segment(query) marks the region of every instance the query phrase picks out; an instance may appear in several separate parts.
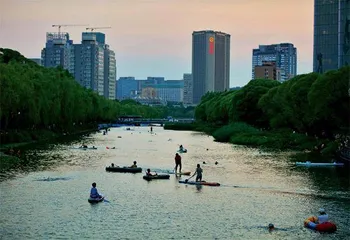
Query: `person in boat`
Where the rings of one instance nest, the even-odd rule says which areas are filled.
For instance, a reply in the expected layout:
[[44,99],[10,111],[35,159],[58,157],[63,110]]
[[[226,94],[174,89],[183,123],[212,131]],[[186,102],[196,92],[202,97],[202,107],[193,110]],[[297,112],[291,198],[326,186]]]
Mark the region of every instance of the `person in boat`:
[[317,217],[318,221],[317,219],[318,224],[326,222],[330,221],[329,220],[328,214],[325,212],[325,209],[321,208],[319,210],[319,216]]
[[113,164],[112,162],[111,167],[114,167],[114,163]]
[[157,175],[157,173],[153,174],[152,174],[150,169],[147,169],[146,174],[148,176],[153,176]]
[[269,233],[270,232],[272,231],[275,230],[275,228],[273,224],[271,222],[268,226]]
[[88,148],[88,146],[84,144],[82,144],[81,148]]
[[177,173],[177,170],[179,166],[179,171],[181,174],[182,166],[182,161],[181,163],[182,159],[181,157],[177,152],[175,155],[175,173]]
[[180,145],[179,150],[182,151],[184,150],[183,145]]
[[131,168],[137,168],[137,163],[138,162],[134,161],[132,166],[129,167]]
[[196,175],[196,182],[202,182],[202,176],[203,170],[200,166],[200,164],[197,164],[197,167],[194,173],[190,178],[191,178]]
[[102,198],[102,197],[98,192],[98,191],[96,187],[96,183],[94,183],[96,182],[92,183],[92,187],[90,193],[90,198]]

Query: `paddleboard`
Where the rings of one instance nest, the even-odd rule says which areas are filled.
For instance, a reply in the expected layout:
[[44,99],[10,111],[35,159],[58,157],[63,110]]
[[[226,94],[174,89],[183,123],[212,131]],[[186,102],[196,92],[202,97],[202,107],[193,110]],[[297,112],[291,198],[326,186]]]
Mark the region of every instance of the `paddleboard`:
[[296,162],[296,165],[299,166],[320,166],[318,167],[326,166],[324,167],[329,166],[344,166],[344,163],[335,163],[337,162],[331,163],[319,163],[303,162]]
[[220,183],[214,182],[209,182],[201,181],[203,182],[190,181],[180,180],[179,183],[194,185],[199,185],[214,186],[220,186]]
[[[189,175],[192,173],[190,172],[180,172],[182,173],[177,173],[175,174],[177,175],[181,176],[182,175]],[[170,174],[174,174],[176,173],[173,171],[169,171],[168,173]]]

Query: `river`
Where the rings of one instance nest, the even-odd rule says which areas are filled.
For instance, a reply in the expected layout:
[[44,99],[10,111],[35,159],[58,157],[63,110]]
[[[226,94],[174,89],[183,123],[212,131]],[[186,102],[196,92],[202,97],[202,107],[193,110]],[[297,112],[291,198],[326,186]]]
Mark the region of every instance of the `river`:
[[[1,175],[0,189],[1,197],[0,239],[249,239],[340,239],[350,236],[350,188],[349,171],[345,168],[310,168],[296,167],[288,157],[288,153],[275,154],[260,152],[256,149],[214,142],[212,137],[189,131],[169,131],[154,127],[155,134],[150,134],[147,127],[137,127],[128,132],[123,128],[113,128],[105,135],[98,133],[85,137],[83,141],[78,141],[45,145],[24,152],[30,161],[11,172]],[[178,184],[179,179],[172,175],[169,180],[155,180],[148,182],[142,179],[143,174],[117,173],[107,173],[104,168],[112,163],[120,165],[131,165],[135,159],[143,169],[149,168],[160,173],[170,171],[174,168],[174,155],[180,144],[188,149],[188,153],[182,154],[183,170],[194,171],[197,163],[201,163],[203,170],[203,180],[222,183],[220,187],[204,186],[200,188],[192,185]],[[338,230],[332,234],[321,234],[303,227],[303,221],[308,217],[316,214],[320,207],[325,208],[331,220],[337,224]],[[108,202],[90,205],[87,201],[92,181],[96,182],[98,190],[105,195]],[[72,148],[80,145],[84,142],[99,149],[85,151]],[[269,233],[266,227],[269,223],[273,223],[278,230]]]

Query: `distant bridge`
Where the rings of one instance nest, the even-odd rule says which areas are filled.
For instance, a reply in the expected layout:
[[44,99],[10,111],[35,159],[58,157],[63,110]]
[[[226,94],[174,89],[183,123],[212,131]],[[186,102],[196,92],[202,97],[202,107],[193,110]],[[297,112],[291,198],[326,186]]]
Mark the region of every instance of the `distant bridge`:
[[149,119],[143,118],[121,118],[114,122],[116,124],[135,125],[141,125],[158,124],[163,125],[166,123],[191,123],[195,122],[195,119],[191,118],[186,118],[168,119],[161,119],[147,118]]

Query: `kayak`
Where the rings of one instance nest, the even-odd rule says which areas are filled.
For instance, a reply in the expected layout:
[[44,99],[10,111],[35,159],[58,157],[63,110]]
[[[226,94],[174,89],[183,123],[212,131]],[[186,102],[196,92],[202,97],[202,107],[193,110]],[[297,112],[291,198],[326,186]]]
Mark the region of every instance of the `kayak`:
[[296,162],[296,165],[299,166],[321,166],[319,167],[326,166],[344,166],[344,163],[335,163],[337,162],[329,163],[319,163],[303,162]]
[[182,149],[184,150],[178,150],[179,153],[187,153],[187,149]]
[[110,167],[106,167],[106,171],[111,172],[116,172],[133,173],[138,173],[142,172],[142,168],[138,167],[137,168],[125,167],[114,167],[108,166]]
[[143,176],[143,179],[148,181],[158,179],[169,179],[170,177],[171,176],[167,174],[164,174],[160,175],[154,175],[150,176],[146,175]]
[[193,185],[199,185],[214,186],[220,186],[220,183],[214,182],[209,182],[203,181],[199,182],[193,181],[187,181],[187,182],[184,180],[180,180],[179,183],[181,183]]
[[93,204],[94,203],[98,203],[103,201],[104,199],[104,197],[100,198],[90,198],[89,197],[88,202]]

